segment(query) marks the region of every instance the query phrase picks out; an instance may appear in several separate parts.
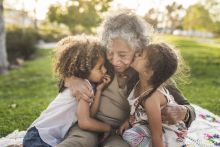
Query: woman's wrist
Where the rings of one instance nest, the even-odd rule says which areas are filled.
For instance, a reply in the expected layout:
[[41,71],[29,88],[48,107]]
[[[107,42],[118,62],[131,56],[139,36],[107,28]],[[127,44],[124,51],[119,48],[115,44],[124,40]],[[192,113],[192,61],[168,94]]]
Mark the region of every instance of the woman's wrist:
[[186,110],[186,112],[185,116],[183,120],[183,122],[186,122],[184,123],[188,122],[190,114],[189,113],[189,109],[185,106],[184,106]]

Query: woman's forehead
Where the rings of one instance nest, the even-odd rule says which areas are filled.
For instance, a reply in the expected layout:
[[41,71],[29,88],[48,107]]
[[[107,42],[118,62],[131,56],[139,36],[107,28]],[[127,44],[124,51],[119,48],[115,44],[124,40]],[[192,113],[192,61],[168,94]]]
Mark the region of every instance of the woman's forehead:
[[131,52],[132,50],[132,49],[126,41],[120,38],[113,38],[108,47],[108,50],[113,50],[117,52],[124,53]]

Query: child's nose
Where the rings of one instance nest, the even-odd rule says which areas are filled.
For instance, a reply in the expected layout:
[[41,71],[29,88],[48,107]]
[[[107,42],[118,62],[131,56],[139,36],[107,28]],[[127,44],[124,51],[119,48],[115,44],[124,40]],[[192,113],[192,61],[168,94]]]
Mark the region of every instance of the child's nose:
[[107,70],[103,65],[102,71],[104,75],[105,73],[106,75]]

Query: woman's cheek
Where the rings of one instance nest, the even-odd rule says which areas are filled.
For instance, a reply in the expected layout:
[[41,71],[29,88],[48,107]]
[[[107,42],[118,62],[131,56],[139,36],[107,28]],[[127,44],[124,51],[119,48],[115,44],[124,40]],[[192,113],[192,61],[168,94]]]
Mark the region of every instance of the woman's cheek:
[[126,66],[131,66],[129,65],[133,62],[131,60],[127,60],[123,62]]

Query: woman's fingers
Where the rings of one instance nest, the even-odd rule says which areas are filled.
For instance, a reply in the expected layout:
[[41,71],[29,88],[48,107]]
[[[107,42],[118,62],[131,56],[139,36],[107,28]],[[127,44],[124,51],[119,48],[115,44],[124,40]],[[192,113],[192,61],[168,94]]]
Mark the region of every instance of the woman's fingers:
[[82,99],[90,103],[91,102],[94,100],[92,99],[94,96],[93,92],[92,91],[92,87],[86,82],[85,81],[84,85],[79,86],[77,90],[76,89],[76,94],[75,94],[79,101],[79,99]]
[[123,134],[124,130],[123,128],[120,128],[119,132],[121,136]]
[[88,102],[89,103],[90,103],[94,100],[92,98],[87,96],[86,94],[82,93],[79,91],[77,91],[76,94],[76,98],[79,102],[80,99],[82,99]]
[[174,124],[179,121],[183,120],[183,119],[186,114],[186,111],[188,111],[184,109],[186,109],[184,106],[175,104],[176,105],[172,104],[167,105],[165,108],[164,107],[161,111],[162,118],[163,122],[169,122],[169,124]]

